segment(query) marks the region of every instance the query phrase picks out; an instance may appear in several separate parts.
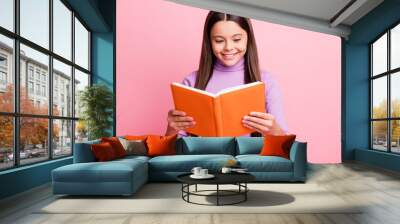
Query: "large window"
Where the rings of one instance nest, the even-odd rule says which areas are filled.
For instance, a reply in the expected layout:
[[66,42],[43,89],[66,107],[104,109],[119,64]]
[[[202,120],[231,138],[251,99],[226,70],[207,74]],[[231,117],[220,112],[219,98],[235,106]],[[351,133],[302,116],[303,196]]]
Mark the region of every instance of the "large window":
[[2,170],[72,155],[74,142],[87,140],[87,132],[85,124],[79,121],[80,109],[78,105],[80,93],[86,86],[90,85],[90,32],[87,27],[64,0],[0,0],[0,19],[0,170]]
[[400,23],[386,32],[382,35],[370,45],[371,59],[371,74],[370,78],[371,92],[371,149],[394,153],[400,153]]

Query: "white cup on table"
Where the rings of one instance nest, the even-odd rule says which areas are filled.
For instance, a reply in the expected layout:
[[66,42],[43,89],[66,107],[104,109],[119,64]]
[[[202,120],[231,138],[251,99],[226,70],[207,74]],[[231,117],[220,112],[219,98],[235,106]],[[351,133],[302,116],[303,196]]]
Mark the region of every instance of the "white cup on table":
[[233,170],[231,168],[227,167],[222,167],[222,168],[221,172],[224,173],[229,173]]
[[201,169],[200,172],[200,176],[207,176],[208,174],[208,169]]
[[196,167],[192,168],[191,172],[195,175],[198,176],[202,175],[201,174],[202,167]]

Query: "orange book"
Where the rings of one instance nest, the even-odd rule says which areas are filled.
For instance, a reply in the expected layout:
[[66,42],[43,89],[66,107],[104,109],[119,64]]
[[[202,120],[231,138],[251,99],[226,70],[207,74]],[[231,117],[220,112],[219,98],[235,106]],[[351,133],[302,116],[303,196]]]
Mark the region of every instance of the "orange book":
[[243,126],[242,121],[243,117],[253,111],[261,112],[265,112],[265,86],[263,82],[254,82],[251,83],[229,88],[222,90],[216,94],[214,94],[201,90],[183,85],[179,83],[172,83],[171,87],[175,108],[176,110],[183,111],[189,116],[194,118],[196,124],[191,128],[186,129],[187,132],[200,136],[241,136],[254,131]]

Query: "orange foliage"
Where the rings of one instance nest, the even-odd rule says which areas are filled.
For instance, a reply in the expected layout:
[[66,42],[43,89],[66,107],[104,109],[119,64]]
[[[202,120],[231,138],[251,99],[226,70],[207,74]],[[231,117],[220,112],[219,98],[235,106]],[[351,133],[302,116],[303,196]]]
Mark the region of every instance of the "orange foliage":
[[[25,145],[34,144],[46,144],[48,137],[48,118],[43,118],[21,117],[20,120],[20,140],[20,148],[23,149]],[[13,146],[13,116],[0,116],[0,146],[3,147],[8,148]],[[25,88],[21,87],[20,90],[20,107],[21,113],[26,114],[31,114],[48,115],[48,106],[35,106],[33,102],[30,100]],[[13,86],[9,85],[5,93],[0,93],[0,111],[5,112],[13,112],[14,101],[13,92]],[[57,138],[59,135],[59,128],[56,124],[53,127],[53,138]],[[59,114],[59,110],[54,110],[55,115]]]

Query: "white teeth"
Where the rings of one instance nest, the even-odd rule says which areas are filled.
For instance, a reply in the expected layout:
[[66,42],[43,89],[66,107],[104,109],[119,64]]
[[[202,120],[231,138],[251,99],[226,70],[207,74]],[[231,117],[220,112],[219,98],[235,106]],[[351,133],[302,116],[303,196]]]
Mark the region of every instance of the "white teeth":
[[225,60],[233,60],[235,58],[235,54],[222,54],[222,56],[224,59]]

